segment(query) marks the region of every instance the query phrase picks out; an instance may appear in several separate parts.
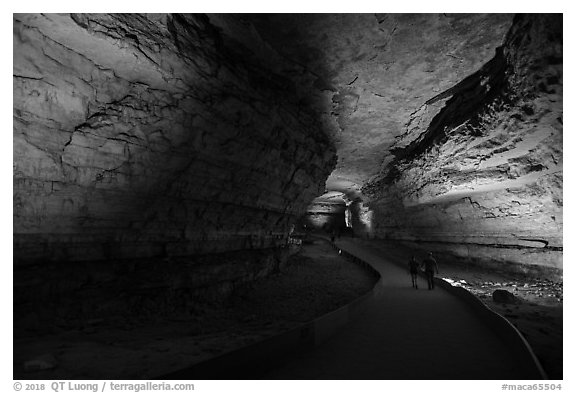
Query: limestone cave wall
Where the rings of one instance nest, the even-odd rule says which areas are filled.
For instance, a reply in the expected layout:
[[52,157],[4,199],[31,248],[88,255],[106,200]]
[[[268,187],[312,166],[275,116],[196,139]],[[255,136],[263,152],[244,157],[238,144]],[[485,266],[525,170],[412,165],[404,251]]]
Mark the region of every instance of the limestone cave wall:
[[[414,114],[393,149],[394,157],[361,191],[369,198],[371,235],[382,238],[403,240],[425,249],[442,251],[445,256],[456,255],[469,261],[502,266],[507,263],[512,269],[562,274],[562,224],[563,208],[562,185],[562,15],[517,15],[503,45],[497,49],[495,57],[477,72],[450,89],[432,98]],[[435,109],[439,103],[443,104],[439,112]],[[433,110],[434,117],[426,114]]]
[[285,59],[266,46],[253,28],[228,16],[164,14],[136,15],[120,14],[14,14],[14,136],[14,255],[16,265],[50,261],[103,260],[160,256],[175,256],[277,246],[283,243],[293,221],[304,212],[309,202],[323,191],[324,182],[335,164],[335,149],[324,132],[310,97],[314,79],[307,71]]

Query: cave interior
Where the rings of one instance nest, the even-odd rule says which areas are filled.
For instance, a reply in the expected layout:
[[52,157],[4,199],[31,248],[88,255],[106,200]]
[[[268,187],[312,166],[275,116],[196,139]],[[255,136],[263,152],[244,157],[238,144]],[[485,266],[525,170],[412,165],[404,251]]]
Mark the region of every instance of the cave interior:
[[57,329],[71,329],[100,319],[157,317],[232,296],[235,289],[280,270],[290,253],[291,238],[334,233],[366,240],[394,242],[424,252],[431,250],[450,261],[561,281],[563,272],[562,14],[13,14],[13,240],[15,337],[41,336]]

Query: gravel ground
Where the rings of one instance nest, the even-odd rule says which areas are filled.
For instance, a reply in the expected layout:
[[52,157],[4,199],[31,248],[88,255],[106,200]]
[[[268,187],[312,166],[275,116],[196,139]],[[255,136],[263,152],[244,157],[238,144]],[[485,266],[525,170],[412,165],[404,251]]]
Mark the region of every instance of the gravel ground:
[[[563,283],[504,272],[489,271],[478,267],[447,264],[442,264],[439,277],[450,280],[452,284],[462,286],[475,295],[494,311],[503,316],[516,326],[530,344],[550,379],[559,380],[563,379]],[[493,292],[498,289],[506,290],[515,296],[515,302],[508,304],[495,302],[492,296]]]
[[[326,242],[317,241],[303,246],[299,253],[292,255],[284,271],[257,281],[250,286],[237,290],[228,302],[216,304],[209,304],[199,308],[200,312],[193,316],[178,316],[160,323],[136,324],[118,329],[97,327],[89,331],[69,331],[47,336],[15,340],[14,361],[14,379],[148,379],[184,368],[190,365],[261,340],[296,327],[301,324],[343,306],[369,291],[377,281],[369,272],[339,255]],[[24,370],[26,362],[36,365],[34,370]]]

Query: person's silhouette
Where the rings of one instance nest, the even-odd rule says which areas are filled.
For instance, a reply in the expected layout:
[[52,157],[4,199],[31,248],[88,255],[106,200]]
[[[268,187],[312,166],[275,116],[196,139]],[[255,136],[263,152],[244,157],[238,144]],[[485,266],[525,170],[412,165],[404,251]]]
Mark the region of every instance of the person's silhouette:
[[408,264],[409,272],[411,276],[412,283],[412,287],[418,289],[417,279],[418,271],[418,262],[417,262],[415,257],[413,255],[412,257]]
[[434,272],[439,273],[437,262],[433,256],[432,252],[429,252],[427,257],[424,259],[423,264],[425,271],[426,279],[427,277],[428,289],[430,290],[434,289]]

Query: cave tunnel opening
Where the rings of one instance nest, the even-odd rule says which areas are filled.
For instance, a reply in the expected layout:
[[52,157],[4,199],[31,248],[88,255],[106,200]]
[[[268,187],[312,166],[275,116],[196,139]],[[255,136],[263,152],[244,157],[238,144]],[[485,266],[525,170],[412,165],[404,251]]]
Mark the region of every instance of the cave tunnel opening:
[[347,213],[348,208],[344,193],[334,191],[324,193],[324,194],[314,199],[312,203],[307,207],[305,216],[301,221],[300,228],[307,232],[330,234],[334,232],[343,232],[348,228]]
[[338,237],[343,236],[353,237],[356,235],[366,238],[370,238],[373,231],[373,225],[374,213],[367,204],[362,201],[354,191],[358,186],[349,183],[345,188],[340,183],[337,187],[333,181],[330,186],[337,188],[331,191],[326,190],[321,196],[315,198],[312,202],[306,209],[306,213],[299,221],[295,228],[297,232],[312,233],[331,236],[334,235]]
[[[391,282],[376,280],[373,266],[356,255],[378,254],[374,266],[388,259],[404,268],[411,255],[422,261],[431,250],[438,259],[441,274],[511,320],[529,339],[550,377],[562,377],[563,183],[563,79],[562,14],[14,14],[13,131],[14,376],[21,379],[157,377],[203,361],[223,348],[257,341],[249,330],[251,320],[284,332],[319,316],[310,309],[329,311],[371,294],[371,287]],[[102,363],[98,353],[128,353],[130,335],[153,353],[154,366],[147,370],[140,361]],[[306,345],[323,335],[308,325],[295,335]],[[223,331],[226,324],[238,329],[210,347],[210,335]],[[278,288],[287,288],[296,300],[270,296]],[[274,318],[289,308],[293,314],[283,327]],[[89,345],[96,349],[77,362],[74,353]],[[399,291],[409,284],[404,270],[397,275]],[[535,324],[526,310],[532,307],[542,315]],[[70,352],[58,349],[70,338]],[[337,232],[337,241],[323,242]]]

